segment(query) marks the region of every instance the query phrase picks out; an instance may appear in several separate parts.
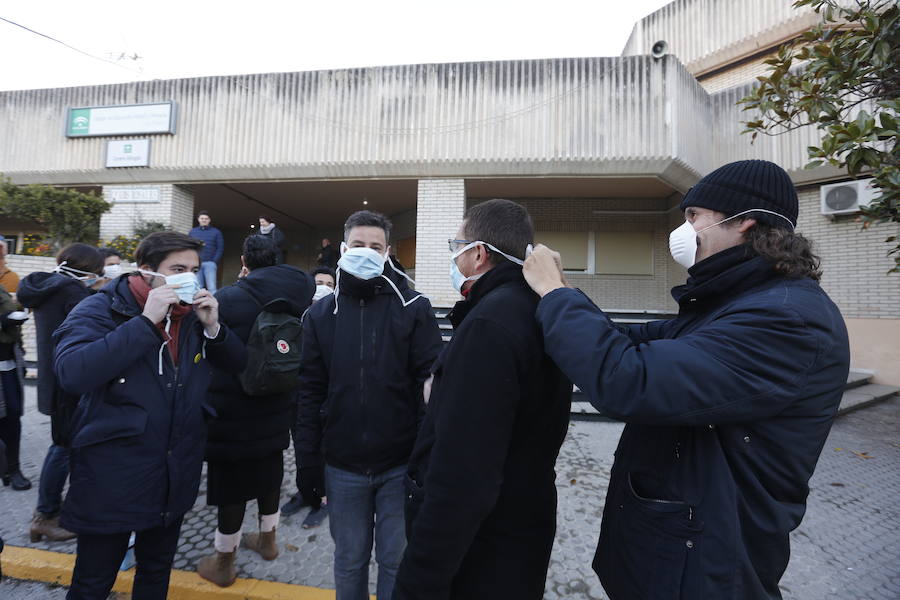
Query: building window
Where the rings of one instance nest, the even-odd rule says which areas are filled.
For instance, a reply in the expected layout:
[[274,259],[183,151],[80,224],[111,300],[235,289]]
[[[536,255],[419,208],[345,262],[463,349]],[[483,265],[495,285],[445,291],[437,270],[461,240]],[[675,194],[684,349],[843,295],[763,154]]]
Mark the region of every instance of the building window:
[[595,261],[597,274],[618,275],[653,275],[653,234],[649,232],[609,233],[598,231],[595,235]]
[[535,232],[535,243],[541,243],[560,253],[564,271],[584,273],[589,272],[589,262],[590,236],[588,232]]

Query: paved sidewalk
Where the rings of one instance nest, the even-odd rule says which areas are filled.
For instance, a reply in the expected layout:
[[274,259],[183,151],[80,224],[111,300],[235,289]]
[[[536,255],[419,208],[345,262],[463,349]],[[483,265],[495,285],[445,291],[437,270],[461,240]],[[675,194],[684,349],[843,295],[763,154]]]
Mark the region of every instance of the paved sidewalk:
[[[897,600],[900,596],[900,399],[895,398],[837,419],[812,482],[808,514],[792,539],[792,561],[781,583],[785,600]],[[576,422],[572,424],[557,465],[559,497],[558,527],[545,596],[546,600],[602,600],[606,598],[590,566],[598,535],[603,501],[614,451],[622,425],[602,422]],[[331,565],[333,546],[327,523],[307,531],[299,527],[308,510],[304,510],[290,519],[283,519],[279,529],[280,558],[269,563],[246,551],[238,553],[238,576],[334,589]],[[14,492],[9,488],[0,489],[0,530],[7,544],[74,553],[74,543],[29,543],[27,526],[36,501],[36,488],[40,465],[49,442],[49,419],[35,411],[35,388],[27,388],[27,413],[23,422],[23,469],[36,486],[28,492]],[[197,558],[211,552],[216,513],[205,505],[204,485],[197,503],[187,517],[174,567],[193,571]],[[63,598],[62,590],[15,582],[0,583],[0,598],[11,600],[40,597]],[[293,490],[294,465],[292,452],[285,452],[284,500]],[[255,525],[256,509],[250,506],[244,521],[247,532]],[[374,594],[375,568],[372,564],[370,588]]]

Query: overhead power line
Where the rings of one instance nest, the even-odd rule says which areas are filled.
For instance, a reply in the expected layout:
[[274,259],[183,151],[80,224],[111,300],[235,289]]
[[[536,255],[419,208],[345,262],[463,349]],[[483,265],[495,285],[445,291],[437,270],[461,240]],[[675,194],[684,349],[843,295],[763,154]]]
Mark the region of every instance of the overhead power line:
[[97,56],[70,45],[60,40],[53,37],[37,31],[18,23],[0,16],[0,20],[39,36],[47,39],[90,58],[107,63],[132,72],[142,74],[142,71],[130,68],[117,62]]

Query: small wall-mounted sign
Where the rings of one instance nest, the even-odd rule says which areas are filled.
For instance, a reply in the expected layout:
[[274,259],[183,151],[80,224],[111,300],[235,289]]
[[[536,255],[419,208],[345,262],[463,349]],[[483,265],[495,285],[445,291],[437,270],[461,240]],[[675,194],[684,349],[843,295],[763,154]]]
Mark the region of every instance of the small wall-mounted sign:
[[161,200],[161,188],[157,186],[104,186],[104,197],[108,202],[117,203],[159,203]]
[[127,167],[144,167],[149,166],[150,150],[150,139],[130,139],[128,140],[113,140],[107,142],[106,162],[105,165],[108,168]]

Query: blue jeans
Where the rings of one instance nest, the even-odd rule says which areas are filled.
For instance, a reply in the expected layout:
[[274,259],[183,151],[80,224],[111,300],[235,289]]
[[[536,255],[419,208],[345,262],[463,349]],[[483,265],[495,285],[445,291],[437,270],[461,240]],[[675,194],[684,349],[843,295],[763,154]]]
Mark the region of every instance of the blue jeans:
[[213,261],[202,261],[197,276],[198,282],[201,288],[206,288],[209,292],[214,294],[217,290],[217,263]]
[[37,512],[50,516],[56,516],[60,511],[62,500],[62,494],[69,471],[69,461],[70,453],[67,447],[56,445],[51,445],[48,450],[42,467],[39,484]]
[[376,597],[380,600],[391,600],[395,580],[405,547],[404,492],[403,478],[406,470],[405,465],[374,475],[362,475],[327,466],[325,470],[330,530],[335,543],[334,574],[336,589],[336,600],[368,600],[368,572],[374,536],[378,574]]

